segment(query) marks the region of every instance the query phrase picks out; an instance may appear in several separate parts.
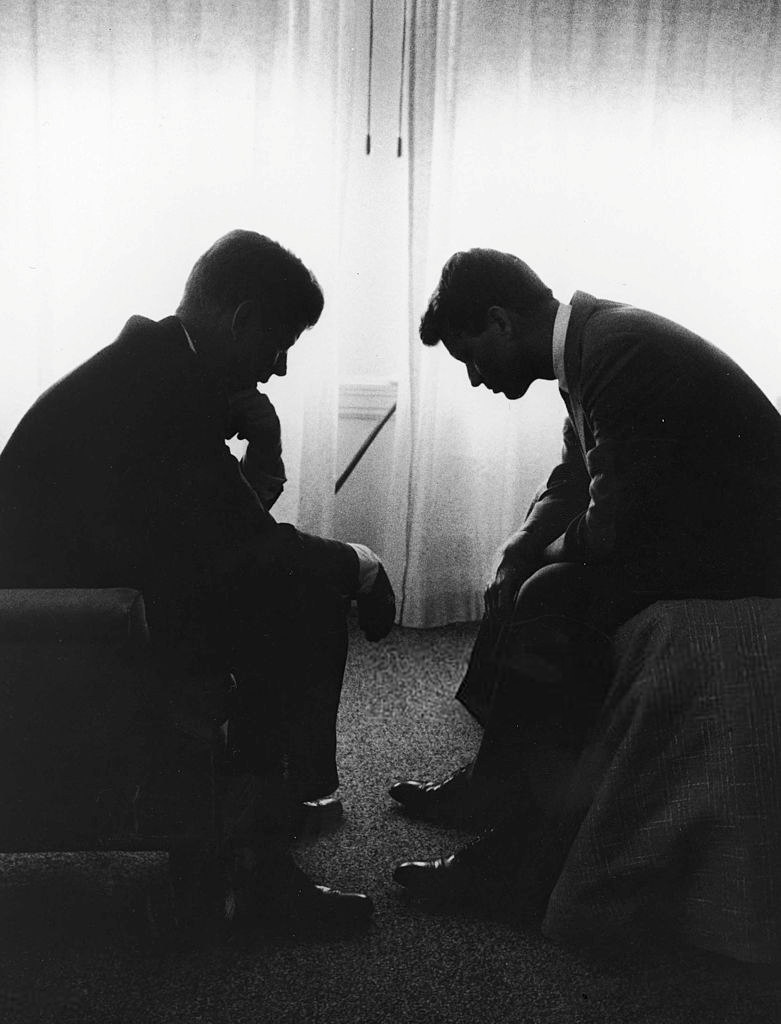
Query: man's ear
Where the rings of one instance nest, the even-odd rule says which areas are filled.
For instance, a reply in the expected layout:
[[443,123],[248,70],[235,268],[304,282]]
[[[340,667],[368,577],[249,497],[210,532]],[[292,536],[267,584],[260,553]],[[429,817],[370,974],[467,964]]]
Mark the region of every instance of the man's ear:
[[259,305],[256,300],[243,300],[236,308],[234,312],[231,324],[231,330],[234,337],[240,332],[243,333],[251,319],[259,316]]
[[502,334],[506,334],[511,329],[512,325],[511,319],[508,311],[505,307],[494,305],[489,308],[487,314],[487,319],[488,325],[495,324],[498,326]]

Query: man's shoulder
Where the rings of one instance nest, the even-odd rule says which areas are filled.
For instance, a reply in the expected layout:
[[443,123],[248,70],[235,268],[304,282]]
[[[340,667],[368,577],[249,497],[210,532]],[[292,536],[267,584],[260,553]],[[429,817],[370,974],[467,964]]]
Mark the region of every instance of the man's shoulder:
[[[708,342],[690,330],[666,317],[635,305],[585,296],[577,306],[573,301],[573,317],[576,321],[575,330],[568,342],[577,348],[584,363],[609,359],[619,353],[625,359],[641,356],[654,360],[671,358],[677,349],[681,353],[686,352],[688,358],[707,357],[708,353],[717,351]],[[576,309],[581,314],[575,319]]]
[[181,343],[181,348],[187,343],[180,321],[174,316],[170,316],[157,321],[142,315],[132,315],[126,322],[112,344],[149,341],[154,342],[169,338]]
[[573,319],[580,325],[582,335],[592,341],[609,341],[618,335],[641,333],[647,338],[655,336],[666,337],[673,335],[685,336],[693,340],[704,340],[687,328],[665,316],[642,307],[625,302],[596,298],[587,293],[576,292],[571,302],[573,309]]
[[599,298],[584,292],[576,292],[571,301],[573,311],[571,320],[580,333],[592,339],[601,337],[618,330],[630,329],[648,320],[654,315],[629,303]]
[[116,337],[75,371],[78,376],[82,372],[87,380],[95,374],[128,374],[130,378],[148,379],[150,372],[160,383],[169,376],[181,382],[199,377],[199,368],[189,348],[180,322],[173,316],[156,321],[142,315],[133,315],[126,322]]
[[203,402],[203,386],[179,323],[174,316],[157,322],[142,316],[131,316],[114,339],[54,383],[44,391],[26,414],[26,420],[72,415],[79,420],[102,416],[112,419],[119,409],[135,401],[170,403],[175,400],[181,403],[195,389],[194,406]]
[[158,321],[139,315],[133,315],[126,322],[120,331],[111,341],[96,349],[81,363],[66,374],[57,384],[61,383],[112,361],[112,357],[123,355],[137,358],[146,348],[161,355],[167,351],[174,352],[178,351],[187,352],[185,337],[180,324],[176,317],[169,317]]

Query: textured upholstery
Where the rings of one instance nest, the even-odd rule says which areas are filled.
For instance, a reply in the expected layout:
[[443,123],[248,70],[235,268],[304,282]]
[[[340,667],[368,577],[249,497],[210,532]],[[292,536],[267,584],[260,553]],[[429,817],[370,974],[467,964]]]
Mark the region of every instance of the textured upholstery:
[[651,918],[698,946],[743,959],[765,961],[781,956],[781,600],[749,598],[732,601],[689,600],[654,604],[625,624],[616,635],[616,676],[593,744],[586,752],[579,767],[571,811],[574,839],[548,906],[543,930],[551,937],[577,939],[620,932],[624,926]]
[[213,763],[213,729],[185,730],[155,697],[165,686],[151,657],[143,600],[138,592],[126,589],[86,590],[0,590],[0,850],[166,847],[181,839],[214,836],[216,810]]

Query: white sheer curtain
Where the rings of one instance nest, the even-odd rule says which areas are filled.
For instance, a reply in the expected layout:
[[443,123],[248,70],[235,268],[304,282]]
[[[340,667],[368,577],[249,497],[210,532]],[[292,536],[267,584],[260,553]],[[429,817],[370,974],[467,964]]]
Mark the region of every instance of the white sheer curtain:
[[107,0],[4,0],[0,29],[0,260],[0,335],[2,350],[0,444],[41,389],[116,336],[131,313],[159,318],[174,312],[189,267],[214,239],[236,226],[259,230],[292,249],[315,271],[327,295],[322,321],[291,353],[288,378],[274,387],[272,396],[281,416],[289,483],[275,513],[312,531],[331,532],[335,456],[340,223],[352,86],[355,1],[297,0],[135,0],[130,4]]
[[563,301],[577,288],[653,309],[699,331],[738,359],[774,400],[781,392],[781,329],[779,325],[781,222],[781,18],[778,3],[669,0],[539,0],[535,2],[448,0],[414,3],[410,79],[410,343],[400,395],[392,500],[384,550],[401,593],[402,622],[417,627],[480,616],[484,583],[496,546],[519,523],[536,486],[557,457],[563,408],[554,386],[540,381],[522,402],[512,403],[469,388],[464,370],[441,349],[423,350],[416,326],[446,257],[458,249],[484,245],[512,252],[529,262]]

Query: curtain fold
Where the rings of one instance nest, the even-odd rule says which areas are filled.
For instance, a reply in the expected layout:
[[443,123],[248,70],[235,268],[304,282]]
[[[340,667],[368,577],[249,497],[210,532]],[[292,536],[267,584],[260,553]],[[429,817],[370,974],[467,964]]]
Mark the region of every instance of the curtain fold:
[[513,252],[529,263],[565,302],[577,288],[655,310],[700,332],[739,360],[774,400],[781,394],[781,350],[777,313],[781,291],[777,270],[781,221],[781,14],[774,2],[655,0],[558,0],[470,2],[466,0],[416,0],[411,25],[409,146],[410,336],[400,387],[396,446],[383,550],[400,593],[402,623],[419,627],[478,617],[497,545],[519,524],[538,484],[557,459],[564,408],[552,384],[539,382],[516,404],[469,388],[464,370],[439,347],[423,349],[416,328],[444,261],[455,251],[479,245]]
[[236,227],[254,228],[288,246],[314,270],[327,296],[321,322],[291,352],[288,378],[268,388],[281,416],[289,484],[274,513],[310,531],[331,532],[336,431],[339,317],[337,303],[344,174],[353,90],[354,1],[340,0],[324,5],[314,0],[142,0],[127,5],[109,0],[6,0],[0,22],[0,216],[2,220],[0,322],[4,357],[0,435],[4,441],[28,405],[44,387],[115,337],[130,314],[164,317],[175,310],[191,263],[220,235]]

